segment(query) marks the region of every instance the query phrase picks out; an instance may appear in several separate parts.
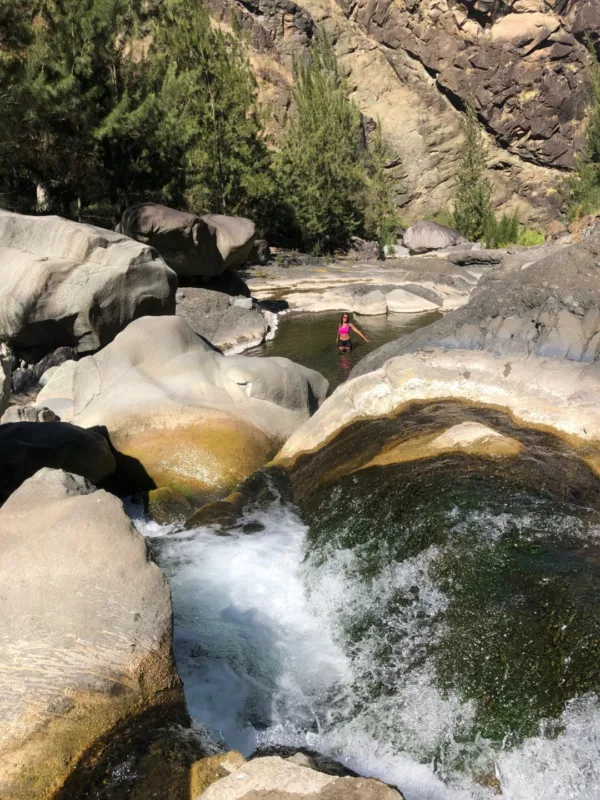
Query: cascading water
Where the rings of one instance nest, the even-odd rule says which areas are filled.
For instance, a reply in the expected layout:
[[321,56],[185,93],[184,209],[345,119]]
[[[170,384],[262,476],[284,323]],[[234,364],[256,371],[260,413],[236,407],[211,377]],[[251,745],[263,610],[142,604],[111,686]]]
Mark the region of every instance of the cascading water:
[[[592,687],[596,678],[598,583],[597,519],[588,509],[490,480],[460,482],[456,466],[451,464],[442,481],[429,479],[424,501],[406,475],[393,469],[347,476],[317,493],[302,515],[290,502],[277,497],[267,506],[249,506],[227,536],[210,526],[183,533],[138,520],[171,584],[175,614],[175,651],[191,714],[231,747],[249,753],[258,746],[275,744],[309,747],[332,756],[356,770],[398,785],[408,800],[487,800],[501,793],[510,800],[597,800],[600,783],[600,705]],[[397,486],[402,484],[404,516],[398,515]]]

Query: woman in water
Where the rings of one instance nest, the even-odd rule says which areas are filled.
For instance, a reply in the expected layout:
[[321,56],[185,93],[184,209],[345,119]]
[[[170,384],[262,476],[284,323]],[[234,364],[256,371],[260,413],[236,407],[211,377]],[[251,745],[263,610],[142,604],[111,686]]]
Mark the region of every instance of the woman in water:
[[342,313],[337,335],[336,342],[339,353],[349,353],[352,349],[352,344],[350,334],[350,330],[354,331],[357,334],[366,342],[368,342],[368,340],[358,328],[357,328],[350,322],[348,313]]

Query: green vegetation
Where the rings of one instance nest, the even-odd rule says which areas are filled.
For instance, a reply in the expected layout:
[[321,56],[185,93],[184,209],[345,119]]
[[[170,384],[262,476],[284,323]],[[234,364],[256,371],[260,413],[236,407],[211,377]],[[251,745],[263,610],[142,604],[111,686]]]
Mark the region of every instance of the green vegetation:
[[576,161],[576,168],[574,173],[566,182],[568,214],[571,220],[579,217],[597,212],[600,208],[600,64],[593,44],[588,39],[588,47],[592,61],[589,69],[588,92],[588,117],[585,146],[583,152]]
[[333,47],[324,30],[320,27],[308,58],[294,63],[293,110],[276,162],[277,178],[280,194],[288,208],[290,217],[289,225],[297,243],[315,253],[331,251],[346,244],[352,235],[365,235],[388,244],[393,238],[400,221],[396,215],[394,201],[397,178],[394,170],[388,169],[389,153],[378,124],[370,154],[364,148],[360,113],[348,96],[347,84],[339,69]]
[[468,106],[464,122],[465,136],[456,185],[453,212],[439,211],[432,219],[442,224],[455,228],[471,241],[484,242],[489,248],[502,248],[512,244],[531,246],[543,243],[545,238],[541,231],[521,226],[518,212],[506,213],[499,219],[493,213],[491,184],[485,176],[488,158],[487,146],[473,106]]
[[369,152],[367,164],[366,199],[364,219],[365,234],[367,238],[378,240],[382,246],[396,244],[398,227],[404,227],[402,219],[397,215],[395,200],[396,189],[399,181],[398,176],[399,162],[390,167],[391,154],[382,134],[381,124],[378,119],[372,144]]
[[465,115],[464,128],[465,138],[460,160],[460,166],[456,182],[453,217],[454,227],[470,241],[484,241],[488,238],[493,215],[491,186],[485,175],[488,157],[487,147],[473,106],[469,106]]
[[165,0],[150,11],[144,0],[5,0],[0,9],[0,89],[4,112],[0,121],[0,205],[14,210],[43,213],[51,211],[83,220],[112,226],[127,205],[149,199],[198,212],[214,212],[251,216],[264,234],[278,234],[281,240],[319,253],[345,246],[353,234],[392,240],[399,222],[394,209],[396,174],[378,125],[371,154],[365,147],[360,113],[348,96],[348,89],[327,36],[320,29],[307,58],[294,64],[293,109],[277,153],[268,147],[257,102],[257,88],[236,23],[229,35],[213,25],[202,0]]

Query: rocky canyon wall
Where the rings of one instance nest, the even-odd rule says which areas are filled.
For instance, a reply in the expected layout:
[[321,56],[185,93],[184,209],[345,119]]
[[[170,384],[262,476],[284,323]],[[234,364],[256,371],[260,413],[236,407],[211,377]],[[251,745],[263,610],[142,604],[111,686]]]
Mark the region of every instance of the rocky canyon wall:
[[500,211],[518,209],[524,222],[543,223],[558,214],[561,205],[560,186],[583,142],[585,109],[585,76],[589,58],[584,41],[588,31],[593,40],[600,38],[600,0],[331,0],[210,0],[212,14],[227,23],[233,10],[251,40],[253,66],[258,77],[262,101],[270,108],[269,130],[276,134],[283,126],[289,105],[290,59],[308,46],[318,24],[323,23],[331,36],[355,100],[368,122],[379,118],[395,164],[401,160],[403,177],[398,203],[408,222],[445,208],[451,196],[462,137],[461,116],[467,102],[473,103],[488,136],[495,204]]

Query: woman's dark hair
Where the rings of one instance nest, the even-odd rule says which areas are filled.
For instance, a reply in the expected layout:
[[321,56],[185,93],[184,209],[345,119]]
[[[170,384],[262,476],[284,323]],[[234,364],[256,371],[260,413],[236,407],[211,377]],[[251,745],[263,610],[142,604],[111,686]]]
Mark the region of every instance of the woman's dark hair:
[[344,320],[344,317],[348,317],[348,323],[350,319],[350,316],[348,312],[344,312],[341,314],[340,323],[341,324],[343,324]]

